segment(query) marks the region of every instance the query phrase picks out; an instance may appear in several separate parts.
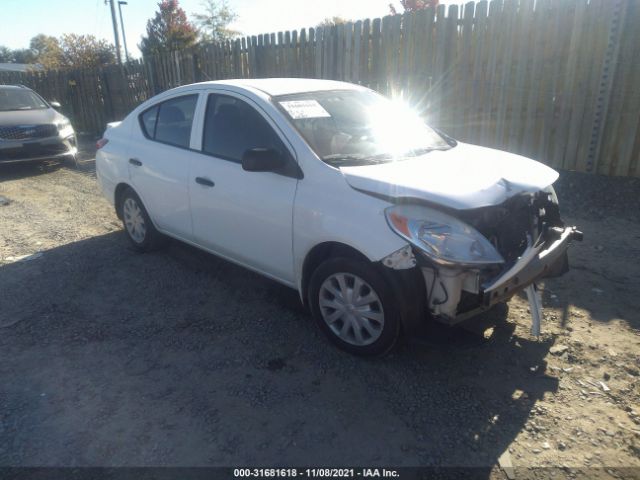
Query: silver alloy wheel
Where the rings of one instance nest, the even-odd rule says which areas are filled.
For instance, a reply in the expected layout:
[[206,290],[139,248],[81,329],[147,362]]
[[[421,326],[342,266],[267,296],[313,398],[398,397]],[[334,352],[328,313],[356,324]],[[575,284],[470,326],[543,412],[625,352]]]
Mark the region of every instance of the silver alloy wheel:
[[347,343],[358,346],[364,346],[374,343],[381,335],[384,325],[384,313],[381,300],[373,288],[365,281],[356,275],[349,273],[335,273],[325,279],[319,290],[319,304],[322,317],[334,334]]
[[144,241],[146,234],[146,227],[142,211],[135,199],[129,197],[124,201],[123,210],[124,222],[128,233],[135,243],[141,243]]

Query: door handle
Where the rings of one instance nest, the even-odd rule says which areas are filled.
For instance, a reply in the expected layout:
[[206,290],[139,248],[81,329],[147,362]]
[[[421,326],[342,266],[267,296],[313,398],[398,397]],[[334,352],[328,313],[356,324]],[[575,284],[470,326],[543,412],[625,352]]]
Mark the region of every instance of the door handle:
[[215,185],[214,182],[207,178],[201,177],[196,177],[195,180],[198,184],[209,187],[213,187]]
[[129,163],[135,166],[142,166],[142,162],[139,160],[135,158],[130,158],[129,161]]

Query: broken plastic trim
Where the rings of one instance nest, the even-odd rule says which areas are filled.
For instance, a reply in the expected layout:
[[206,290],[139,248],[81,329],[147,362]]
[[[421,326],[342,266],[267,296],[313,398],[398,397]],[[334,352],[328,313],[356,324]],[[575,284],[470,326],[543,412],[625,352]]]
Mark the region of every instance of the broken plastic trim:
[[407,245],[383,258],[381,262],[386,267],[396,270],[406,270],[415,267],[417,263],[411,245]]
[[542,310],[542,304],[540,296],[535,283],[532,283],[524,289],[529,303],[532,320],[531,333],[534,337],[539,337],[541,332]]
[[[512,296],[515,292],[520,291],[546,274],[566,251],[571,241],[575,239],[581,241],[583,234],[574,227],[565,227],[553,242],[540,242],[538,238],[535,243],[528,236],[528,247],[519,259],[511,268],[484,287],[483,300],[484,305],[492,305]],[[544,246],[550,243],[544,251]]]

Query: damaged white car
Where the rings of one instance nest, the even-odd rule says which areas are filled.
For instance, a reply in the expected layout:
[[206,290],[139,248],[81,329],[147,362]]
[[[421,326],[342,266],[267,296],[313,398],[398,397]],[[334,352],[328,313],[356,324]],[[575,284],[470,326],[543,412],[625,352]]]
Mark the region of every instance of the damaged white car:
[[97,177],[105,196],[113,203],[134,248],[143,251],[154,248],[165,235],[176,238],[251,269],[298,290],[322,330],[336,345],[355,354],[378,355],[389,351],[401,337],[418,337],[427,321],[460,322],[526,289],[532,306],[534,333],[539,329],[540,303],[533,286],[542,277],[564,273],[568,267],[566,252],[571,239],[581,239],[581,232],[562,223],[553,184],[559,174],[541,163],[501,151],[460,143],[426,125],[412,110],[365,88],[342,82],[301,79],[262,79],[207,82],[172,89],[145,102],[119,123],[112,124],[98,144]]

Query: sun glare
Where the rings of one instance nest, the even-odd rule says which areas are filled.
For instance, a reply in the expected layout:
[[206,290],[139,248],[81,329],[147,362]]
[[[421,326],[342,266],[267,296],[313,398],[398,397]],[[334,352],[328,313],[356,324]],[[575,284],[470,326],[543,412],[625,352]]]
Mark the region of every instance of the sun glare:
[[420,147],[424,142],[425,135],[429,133],[422,119],[415,110],[402,100],[394,100],[390,102],[380,103],[369,109],[369,116],[373,135],[382,150],[398,156],[407,151]]

